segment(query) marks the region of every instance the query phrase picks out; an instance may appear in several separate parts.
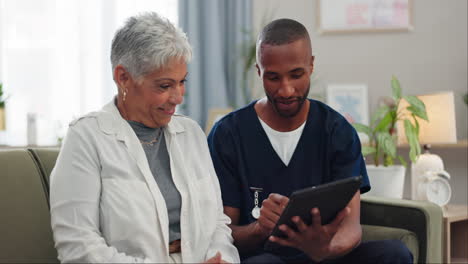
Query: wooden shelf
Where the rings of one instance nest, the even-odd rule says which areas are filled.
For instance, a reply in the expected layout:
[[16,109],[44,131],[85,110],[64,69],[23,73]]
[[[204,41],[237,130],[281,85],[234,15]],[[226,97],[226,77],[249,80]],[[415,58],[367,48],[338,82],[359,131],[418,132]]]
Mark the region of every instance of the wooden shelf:
[[[460,149],[464,148],[468,148],[468,139],[463,139],[465,140],[461,140],[456,143],[452,143],[434,144],[430,144],[432,149],[447,148],[451,149],[453,148]],[[397,147],[402,149],[406,149],[409,148],[409,145],[407,144],[398,144]],[[370,145],[366,143],[362,145],[364,146],[368,146]]]
[[[434,144],[429,144],[432,146],[430,147],[436,149],[439,148],[468,148],[468,140],[466,139],[462,139],[464,140],[461,140],[456,143],[452,143]],[[407,144],[402,144],[397,146],[399,147],[397,148],[407,148],[410,146]]]
[[456,264],[463,264],[461,263],[465,264],[468,263],[468,258],[451,258],[451,263]]

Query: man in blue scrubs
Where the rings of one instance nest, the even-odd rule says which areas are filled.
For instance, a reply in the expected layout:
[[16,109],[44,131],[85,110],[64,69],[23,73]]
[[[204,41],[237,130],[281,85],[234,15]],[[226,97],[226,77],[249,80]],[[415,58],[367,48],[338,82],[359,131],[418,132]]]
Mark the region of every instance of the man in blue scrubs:
[[[361,243],[360,208],[360,194],[368,191],[370,187],[358,137],[352,126],[338,113],[323,103],[307,98],[314,65],[310,38],[304,26],[295,20],[279,19],[268,24],[259,35],[257,42],[257,72],[263,83],[266,97],[229,114],[215,124],[208,138],[211,154],[221,187],[225,213],[233,220],[231,226],[235,244],[238,248],[244,263],[293,263],[302,262],[408,263],[412,262],[412,255],[400,241],[378,241]],[[306,225],[298,217],[292,218],[297,227],[296,231],[284,225],[280,227],[288,237],[282,238],[269,236],[288,201],[288,197],[293,191],[361,174],[363,178],[361,188],[355,194],[345,209],[328,225],[320,225],[320,213],[316,208],[312,210],[312,224]],[[271,252],[262,248],[267,240],[285,246],[279,250]]]

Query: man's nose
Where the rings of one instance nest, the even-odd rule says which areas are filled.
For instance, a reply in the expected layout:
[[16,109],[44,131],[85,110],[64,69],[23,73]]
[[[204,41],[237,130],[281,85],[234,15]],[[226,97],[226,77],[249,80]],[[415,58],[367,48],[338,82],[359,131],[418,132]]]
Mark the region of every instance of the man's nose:
[[284,78],[281,82],[280,88],[278,92],[278,95],[285,98],[292,97],[294,94],[294,88],[291,82],[291,81],[286,78]]

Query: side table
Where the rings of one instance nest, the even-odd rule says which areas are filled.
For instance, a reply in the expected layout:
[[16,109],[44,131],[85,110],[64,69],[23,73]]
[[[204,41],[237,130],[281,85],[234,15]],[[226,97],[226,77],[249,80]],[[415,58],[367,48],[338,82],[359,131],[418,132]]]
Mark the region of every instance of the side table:
[[443,263],[468,263],[468,205],[461,205],[449,204],[443,207],[443,219]]

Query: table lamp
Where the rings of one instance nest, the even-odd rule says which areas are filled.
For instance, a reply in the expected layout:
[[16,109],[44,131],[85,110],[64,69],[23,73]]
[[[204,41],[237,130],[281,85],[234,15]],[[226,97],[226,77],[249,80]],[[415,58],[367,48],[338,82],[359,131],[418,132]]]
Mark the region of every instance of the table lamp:
[[[411,170],[411,198],[414,200],[429,200],[441,206],[447,204],[451,196],[451,189],[448,181],[450,177],[448,173],[444,170],[444,165],[442,159],[437,155],[430,152],[430,144],[437,144],[456,143],[457,139],[456,134],[456,128],[454,98],[453,92],[442,92],[438,93],[416,96],[424,102],[429,122],[418,118],[418,122],[420,126],[419,135],[419,140],[420,144],[424,144],[424,151],[412,165]],[[404,132],[403,122],[397,122],[398,136],[398,144],[407,144],[407,140]],[[406,109],[409,105],[406,101],[402,100],[399,106],[399,110],[404,114],[408,113]]]

